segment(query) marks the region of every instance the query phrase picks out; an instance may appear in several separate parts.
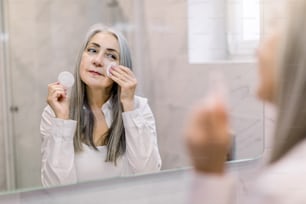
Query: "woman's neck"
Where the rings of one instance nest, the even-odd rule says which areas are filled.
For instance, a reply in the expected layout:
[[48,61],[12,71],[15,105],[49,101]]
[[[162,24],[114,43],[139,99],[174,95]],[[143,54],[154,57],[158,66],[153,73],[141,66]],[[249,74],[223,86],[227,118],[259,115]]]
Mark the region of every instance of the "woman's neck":
[[87,95],[89,104],[92,109],[98,108],[100,109],[105,102],[110,98],[111,88],[107,89],[92,89],[87,87]]

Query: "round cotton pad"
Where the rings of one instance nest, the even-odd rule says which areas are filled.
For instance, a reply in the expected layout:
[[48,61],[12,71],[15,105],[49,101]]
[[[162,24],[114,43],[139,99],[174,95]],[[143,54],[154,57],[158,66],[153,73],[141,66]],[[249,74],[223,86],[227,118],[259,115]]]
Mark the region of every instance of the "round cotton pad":
[[114,62],[109,63],[106,67],[106,74],[109,78],[110,76],[110,69],[112,66],[116,66],[118,65]]
[[69,72],[67,71],[63,71],[65,72],[61,72],[58,76],[58,80],[60,83],[61,84],[67,88],[71,88],[73,86],[75,79],[74,81],[74,76]]

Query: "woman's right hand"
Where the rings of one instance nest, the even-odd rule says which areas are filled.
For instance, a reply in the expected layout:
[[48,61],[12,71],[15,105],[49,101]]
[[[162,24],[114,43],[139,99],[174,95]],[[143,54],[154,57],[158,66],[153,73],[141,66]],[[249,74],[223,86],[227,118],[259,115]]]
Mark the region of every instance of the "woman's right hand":
[[191,160],[196,170],[203,173],[223,174],[225,169],[225,165],[226,157],[230,147],[229,126],[228,118],[228,114],[225,103],[218,97],[214,97],[210,96],[210,97],[195,107],[188,121],[187,126],[185,132],[187,146],[190,154]]
[[67,95],[67,89],[62,85],[58,82],[53,83],[49,84],[48,85],[48,91],[47,102],[53,110],[55,114],[56,117],[62,119],[69,119],[69,99]]

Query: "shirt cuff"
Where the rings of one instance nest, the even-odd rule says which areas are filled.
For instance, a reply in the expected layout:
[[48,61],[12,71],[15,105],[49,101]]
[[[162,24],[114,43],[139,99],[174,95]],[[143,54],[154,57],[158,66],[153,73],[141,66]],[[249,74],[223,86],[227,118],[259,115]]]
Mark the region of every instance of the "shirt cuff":
[[140,113],[139,110],[135,109],[136,110],[125,112],[122,113],[122,114],[124,125],[128,127],[138,127],[138,128],[142,127],[144,123],[143,124],[144,119]]
[[73,120],[66,120],[57,118],[53,118],[52,125],[53,123],[53,127],[52,129],[53,135],[55,139],[69,140],[73,140],[74,134],[76,129],[77,121]]
[[233,191],[235,186],[234,183],[234,179],[228,175],[222,175],[224,176],[209,174],[199,173],[195,173],[194,175],[193,184],[191,190],[191,203],[196,204],[204,203],[215,204],[225,204],[232,203],[232,202],[234,198],[233,196],[235,196]]

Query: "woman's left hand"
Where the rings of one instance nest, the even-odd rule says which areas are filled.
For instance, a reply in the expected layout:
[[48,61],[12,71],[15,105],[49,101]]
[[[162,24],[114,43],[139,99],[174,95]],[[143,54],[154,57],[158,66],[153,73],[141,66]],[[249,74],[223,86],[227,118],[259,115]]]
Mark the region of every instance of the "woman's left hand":
[[119,66],[115,66],[110,69],[110,78],[118,84],[121,88],[121,93],[120,97],[123,108],[125,112],[128,111],[132,111],[134,108],[134,97],[137,84],[137,80],[135,77],[134,73],[128,68],[124,66],[120,65]]

